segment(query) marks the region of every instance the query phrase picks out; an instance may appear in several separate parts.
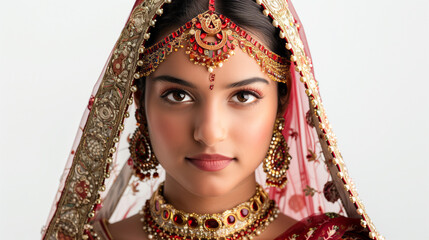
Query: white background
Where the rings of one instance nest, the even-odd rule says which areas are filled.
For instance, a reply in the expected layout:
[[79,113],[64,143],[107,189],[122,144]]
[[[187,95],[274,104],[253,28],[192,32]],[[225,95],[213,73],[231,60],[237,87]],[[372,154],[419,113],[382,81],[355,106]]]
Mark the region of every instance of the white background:
[[[378,229],[388,239],[422,239],[427,238],[429,190],[428,178],[429,168],[427,157],[429,146],[428,135],[429,100],[426,95],[429,88],[428,68],[429,40],[429,5],[427,0],[367,0],[355,1],[333,0],[295,0],[295,6],[304,24],[311,50],[317,78],[320,83],[322,97],[345,160],[367,210]],[[1,128],[0,147],[0,239],[37,239],[50,209],[66,159],[69,153],[80,119],[93,87],[112,48],[120,33],[134,1],[93,0],[89,1],[78,0],[70,1],[37,0],[33,1],[2,1],[0,9],[0,107],[0,124]]]

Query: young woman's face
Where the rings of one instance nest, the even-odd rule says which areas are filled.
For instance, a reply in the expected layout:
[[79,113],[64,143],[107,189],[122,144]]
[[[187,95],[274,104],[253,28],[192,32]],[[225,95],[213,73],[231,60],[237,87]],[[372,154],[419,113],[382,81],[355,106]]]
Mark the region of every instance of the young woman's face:
[[256,61],[240,50],[220,67],[214,70],[215,77],[214,88],[210,90],[209,72],[206,67],[192,64],[183,49],[170,55],[146,81],[146,87],[144,103],[150,138],[155,155],[169,176],[189,191],[200,196],[216,196],[224,194],[245,181],[250,181],[254,179],[254,171],[263,160],[267,152],[273,132],[273,128],[277,112],[278,102],[277,83],[271,80],[262,72]]

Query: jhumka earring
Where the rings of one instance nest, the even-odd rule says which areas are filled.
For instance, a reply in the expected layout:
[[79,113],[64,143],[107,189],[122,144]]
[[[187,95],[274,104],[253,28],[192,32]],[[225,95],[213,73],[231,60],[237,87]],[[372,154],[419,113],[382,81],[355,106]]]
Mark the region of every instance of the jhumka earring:
[[130,145],[129,149],[131,154],[130,159],[132,161],[133,167],[135,174],[140,180],[149,179],[151,176],[150,170],[154,170],[153,177],[157,178],[159,175],[157,171],[157,167],[159,163],[154,154],[151,146],[146,122],[143,122],[144,129],[142,130],[140,126],[139,126],[142,121],[141,115],[137,109],[136,113],[136,117],[138,124],[138,126],[131,139],[130,140]]
[[288,151],[289,149],[285,140],[283,136],[282,131],[284,128],[284,118],[277,118],[275,124],[273,134],[269,148],[266,156],[264,160],[264,166],[263,164],[264,172],[267,174],[266,183],[269,186],[273,186],[281,189],[286,185],[287,181],[286,173],[289,167],[291,157]]

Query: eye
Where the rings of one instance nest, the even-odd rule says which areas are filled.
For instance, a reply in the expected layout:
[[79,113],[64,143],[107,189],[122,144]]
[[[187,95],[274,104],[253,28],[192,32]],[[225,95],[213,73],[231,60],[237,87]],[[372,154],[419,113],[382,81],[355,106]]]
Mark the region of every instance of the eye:
[[241,91],[237,93],[232,97],[232,101],[236,103],[242,104],[245,103],[247,104],[252,103],[256,101],[261,98],[257,94],[250,91]]
[[171,90],[166,92],[160,96],[170,102],[175,103],[180,103],[189,102],[193,101],[189,94],[187,92],[180,90]]

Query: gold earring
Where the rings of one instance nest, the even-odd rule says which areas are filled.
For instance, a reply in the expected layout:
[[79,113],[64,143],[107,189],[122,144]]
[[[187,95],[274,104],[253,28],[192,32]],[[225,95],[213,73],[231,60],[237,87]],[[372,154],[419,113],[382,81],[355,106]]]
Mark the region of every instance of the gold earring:
[[[140,178],[140,180],[144,180],[145,178],[149,179],[151,176],[150,170],[154,170],[153,177],[156,178],[160,175],[157,172],[157,167],[159,163],[152,149],[150,142],[149,135],[147,129],[147,127],[144,123],[145,129],[144,127],[143,132],[139,126],[138,126],[131,139],[130,140],[130,145],[129,149],[131,154],[130,158],[132,161],[134,170],[136,176]],[[139,123],[141,119],[140,113],[139,115],[137,110],[136,113],[136,118]]]
[[277,118],[275,124],[273,134],[269,148],[266,156],[264,160],[264,172],[267,174],[266,183],[269,186],[273,186],[281,189],[286,185],[287,181],[286,173],[289,168],[291,157],[288,151],[289,149],[285,140],[283,136],[282,131],[284,128],[284,118]]

